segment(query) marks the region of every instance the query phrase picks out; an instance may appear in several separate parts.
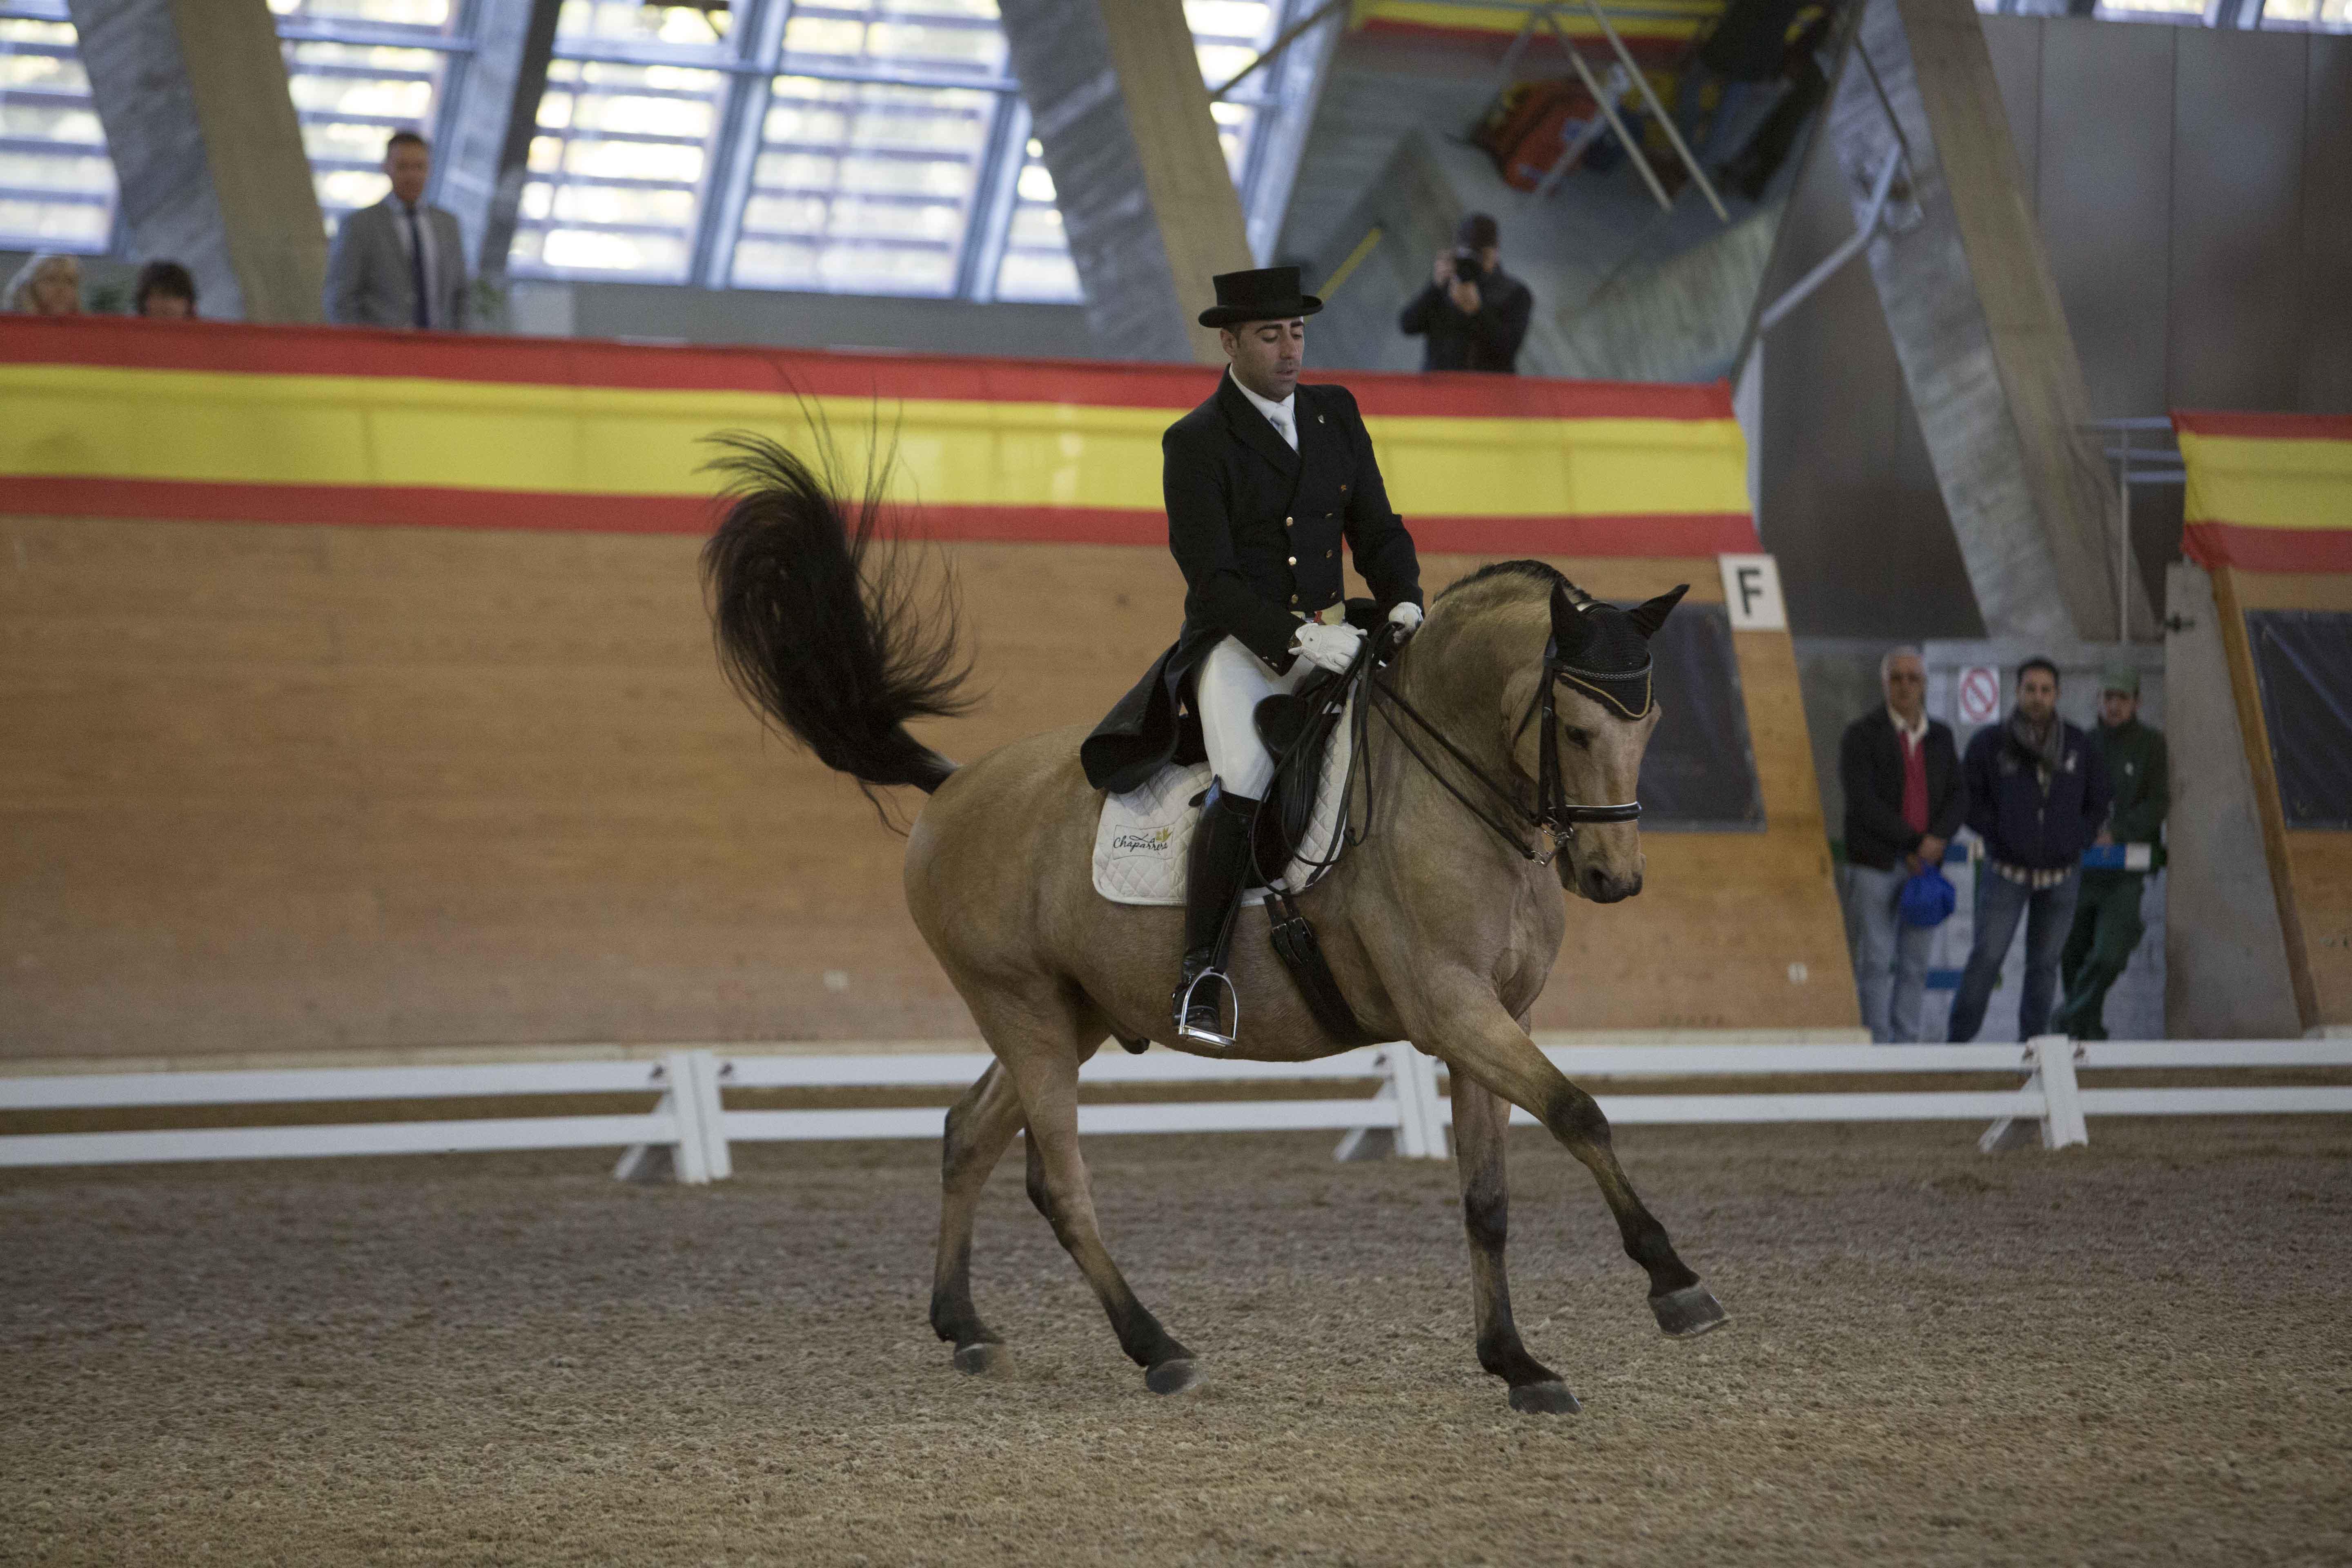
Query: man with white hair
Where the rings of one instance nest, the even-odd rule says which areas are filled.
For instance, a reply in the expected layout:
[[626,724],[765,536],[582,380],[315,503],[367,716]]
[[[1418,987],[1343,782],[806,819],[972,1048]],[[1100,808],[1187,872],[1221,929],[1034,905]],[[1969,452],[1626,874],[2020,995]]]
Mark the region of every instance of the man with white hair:
[[54,316],[79,315],[81,279],[79,261],[72,255],[61,253],[37,253],[31,257],[9,282],[6,292],[6,309],[12,312]]
[[1915,926],[1902,918],[1902,889],[1913,876],[1939,866],[1946,847],[1961,824],[1966,804],[1956,744],[1950,728],[1926,716],[1925,671],[1918,648],[1900,646],[1882,658],[1880,674],[1885,701],[1849,725],[1841,742],[1840,776],[1844,796],[1844,883],[1863,1020],[1878,1044],[1920,1039],[1925,984],[1933,928]]

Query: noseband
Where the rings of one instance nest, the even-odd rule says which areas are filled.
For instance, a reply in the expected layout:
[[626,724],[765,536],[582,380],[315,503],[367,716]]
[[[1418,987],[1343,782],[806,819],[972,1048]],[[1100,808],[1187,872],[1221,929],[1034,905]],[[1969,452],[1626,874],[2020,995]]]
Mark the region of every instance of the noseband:
[[[1631,822],[1643,815],[1638,800],[1601,805],[1569,801],[1559,756],[1556,703],[1558,685],[1565,680],[1589,692],[1628,719],[1639,719],[1649,712],[1651,661],[1626,672],[1585,670],[1570,665],[1559,652],[1557,637],[1548,641],[1538,689],[1511,735],[1514,746],[1531,722],[1540,721],[1536,802],[1533,810],[1522,804],[1518,791],[1498,784],[1375,672],[1396,646],[1391,628],[1384,626],[1368,647],[1360,672],[1382,715],[1408,753],[1462,805],[1526,859],[1538,866],[1549,865],[1575,837],[1578,826]],[[1422,753],[1391,711],[1391,708],[1411,720],[1503,805],[1510,823],[1502,822],[1456,787]],[[1639,707],[1632,706],[1624,688],[1638,679]],[[1528,829],[1537,837],[1532,846],[1521,835]]]

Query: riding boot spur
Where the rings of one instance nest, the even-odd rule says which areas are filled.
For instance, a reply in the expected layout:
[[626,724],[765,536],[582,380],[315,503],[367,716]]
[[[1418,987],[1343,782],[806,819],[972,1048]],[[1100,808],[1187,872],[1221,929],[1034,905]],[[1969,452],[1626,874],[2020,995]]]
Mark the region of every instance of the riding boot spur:
[[1203,799],[1188,857],[1185,950],[1178,985],[1171,1003],[1178,1036],[1204,1044],[1229,1046],[1233,1040],[1223,1027],[1219,996],[1231,988],[1223,979],[1221,944],[1232,913],[1246,886],[1258,801],[1229,794],[1217,780]]

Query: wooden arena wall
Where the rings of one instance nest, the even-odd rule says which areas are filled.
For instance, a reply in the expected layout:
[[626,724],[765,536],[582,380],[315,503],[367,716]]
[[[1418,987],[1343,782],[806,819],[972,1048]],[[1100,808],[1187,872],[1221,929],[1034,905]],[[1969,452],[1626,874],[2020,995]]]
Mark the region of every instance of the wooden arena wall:
[[[161,1055],[486,1044],[970,1037],[970,1020],[904,914],[895,838],[854,786],[761,730],[717,676],[695,566],[710,519],[698,437],[734,426],[801,440],[820,414],[856,468],[876,424],[898,443],[898,492],[959,570],[984,704],[924,738],[966,758],[1024,732],[1096,719],[1170,639],[1182,598],[1158,510],[1157,431],[1214,385],[1201,370],[666,349],[92,321],[11,326],[0,341],[0,1056]],[[1353,379],[1434,588],[1488,559],[1542,553],[1591,590],[1623,602],[1687,580],[1696,601],[1720,601],[1715,551],[1755,549],[1725,391],[1364,375]],[[1778,632],[1734,634],[1768,823],[1762,833],[1650,834],[1645,893],[1611,910],[1573,904],[1570,943],[1538,1015],[1540,1026],[1851,1026],[1855,1009],[1789,641]]]
[[2352,830],[2289,828],[2246,619],[2249,611],[2295,610],[2352,614],[2352,416],[2178,413],[2173,417],[2188,473],[2184,553],[2211,573],[2223,646],[2247,753],[2297,1010],[2305,1027],[2352,1025]]

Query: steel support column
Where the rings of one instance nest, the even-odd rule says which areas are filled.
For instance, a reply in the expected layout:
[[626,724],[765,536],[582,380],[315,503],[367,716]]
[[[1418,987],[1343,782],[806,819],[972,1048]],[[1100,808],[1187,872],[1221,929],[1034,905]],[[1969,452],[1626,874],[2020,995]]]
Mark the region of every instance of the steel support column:
[[562,0],[517,0],[513,3],[476,6],[470,24],[473,47],[452,100],[439,119],[445,132],[435,151],[435,200],[457,216],[478,279],[496,288],[503,284],[541,99],[544,93]]
[[1001,12],[1013,68],[1023,86],[1087,300],[1088,324],[1102,352],[1118,357],[1223,363],[1214,333],[1195,324],[1196,314],[1213,301],[1212,276],[1253,266],[1241,205],[1225,163],[1181,0],[1002,0]]
[[326,250],[324,229],[271,12],[264,0],[68,0],[118,182],[121,223],[134,258],[175,259],[191,269],[206,315],[260,321],[318,321],[322,318]]
[[1993,638],[2114,640],[2119,589],[2137,632],[2153,632],[2147,597],[2140,583],[2115,581],[2118,521],[2095,439],[2081,429],[2087,417],[2083,376],[2021,174],[1977,14],[1969,0],[1866,0],[1854,58],[1839,80],[1829,129],[1861,222],[1890,160],[1904,157],[1908,174],[1895,180],[1866,255],[1987,631]]

